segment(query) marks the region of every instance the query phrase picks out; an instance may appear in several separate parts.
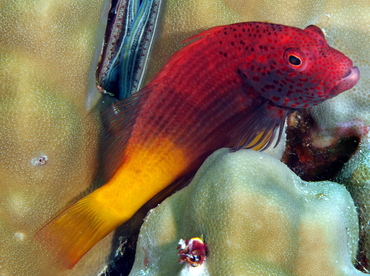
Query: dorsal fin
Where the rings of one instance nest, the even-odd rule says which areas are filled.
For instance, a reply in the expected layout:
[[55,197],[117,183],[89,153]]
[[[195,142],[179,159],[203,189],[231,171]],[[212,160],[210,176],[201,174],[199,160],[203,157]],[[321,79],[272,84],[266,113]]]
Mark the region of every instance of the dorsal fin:
[[224,26],[217,26],[212,28],[211,28],[204,31],[189,38],[185,39],[182,43],[186,43],[196,39],[199,39],[197,40],[192,42],[186,46],[181,49],[170,57],[166,62],[164,67],[154,76],[153,80],[161,81],[162,78],[165,78],[169,70],[168,69],[175,65],[177,62],[181,61],[184,56],[185,55],[192,49],[199,46],[204,43],[205,43],[209,36],[226,27]]
[[130,97],[113,105],[110,106],[102,112],[102,118],[104,129],[102,147],[102,157],[105,177],[108,179],[112,176],[122,163],[123,159],[123,153],[125,149],[138,115],[141,109],[142,103],[146,101],[144,99],[148,94],[151,86],[147,86],[147,87],[135,93]]
[[201,37],[205,37],[212,34],[217,32],[225,28],[227,26],[223,25],[221,26],[216,26],[203,31],[192,36],[184,40],[183,43],[188,43],[186,42],[192,41],[196,39]]

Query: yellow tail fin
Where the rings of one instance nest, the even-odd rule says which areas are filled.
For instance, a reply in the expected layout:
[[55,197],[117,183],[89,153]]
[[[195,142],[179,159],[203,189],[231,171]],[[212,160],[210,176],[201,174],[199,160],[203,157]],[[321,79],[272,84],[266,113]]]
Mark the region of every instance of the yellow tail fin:
[[54,262],[57,267],[70,269],[99,241],[121,224],[123,221],[115,216],[112,216],[112,212],[97,202],[92,193],[65,210],[50,222],[42,228],[35,234],[35,238],[41,242],[46,248],[52,257]]

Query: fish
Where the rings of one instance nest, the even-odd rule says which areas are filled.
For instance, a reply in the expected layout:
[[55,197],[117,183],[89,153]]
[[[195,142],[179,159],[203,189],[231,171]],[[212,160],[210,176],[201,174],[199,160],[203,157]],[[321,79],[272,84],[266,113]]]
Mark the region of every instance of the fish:
[[55,258],[56,265],[70,269],[101,239],[131,218],[144,204],[171,184],[196,171],[210,154],[219,148],[226,147],[234,151],[245,148],[260,150],[276,145],[281,138],[286,117],[294,111],[314,106],[351,88],[358,82],[360,75],[359,70],[348,57],[328,45],[323,32],[319,27],[311,25],[303,29],[284,25],[261,22],[243,22],[208,29],[186,40],[189,44],[172,56],[165,65],[145,87],[128,98],[109,107],[105,114],[107,139],[106,154],[108,160],[105,168],[109,181],[64,210],[35,234],[36,239],[48,246]]

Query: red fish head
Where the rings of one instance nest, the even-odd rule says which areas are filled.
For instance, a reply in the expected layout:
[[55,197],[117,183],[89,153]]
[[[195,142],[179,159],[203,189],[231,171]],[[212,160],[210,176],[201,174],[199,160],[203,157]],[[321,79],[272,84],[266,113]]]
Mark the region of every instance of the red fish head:
[[262,96],[270,100],[279,106],[296,109],[310,107],[318,104],[325,100],[335,96],[342,92],[351,88],[356,84],[359,79],[359,71],[357,67],[353,67],[352,61],[342,53],[332,48],[327,44],[323,32],[317,27],[312,25],[302,30],[297,28],[272,24],[270,28],[266,33],[266,38],[257,43],[253,49],[258,49],[250,63],[241,70],[248,84]]

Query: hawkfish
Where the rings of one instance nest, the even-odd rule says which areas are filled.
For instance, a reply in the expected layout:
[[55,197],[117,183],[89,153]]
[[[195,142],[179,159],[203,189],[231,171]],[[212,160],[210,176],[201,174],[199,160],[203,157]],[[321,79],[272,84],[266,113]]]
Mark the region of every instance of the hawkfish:
[[51,248],[57,262],[67,268],[72,268],[88,250],[109,233],[132,217],[145,203],[172,183],[197,170],[205,159],[218,148],[226,147],[236,150],[247,148],[262,150],[275,144],[280,139],[286,117],[296,110],[312,107],[353,87],[359,79],[359,71],[345,55],[329,46],[321,29],[312,24],[304,29],[282,25],[258,22],[246,22],[211,28],[188,39],[191,43],[173,55],[148,85],[131,97],[110,107],[106,114],[109,121],[106,132],[111,142],[107,149],[110,158],[106,168],[110,178],[107,183],[81,199],[58,215],[37,233],[36,237]]

